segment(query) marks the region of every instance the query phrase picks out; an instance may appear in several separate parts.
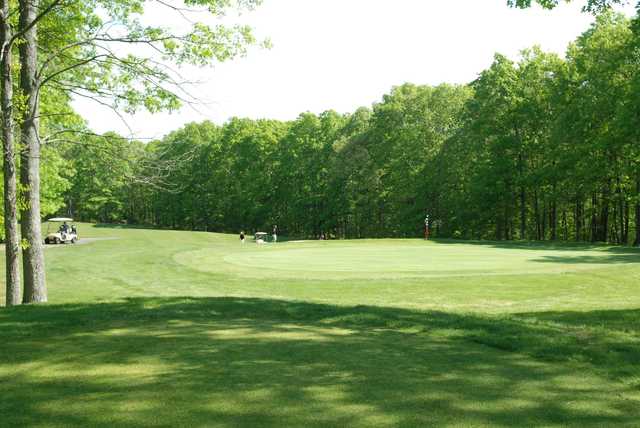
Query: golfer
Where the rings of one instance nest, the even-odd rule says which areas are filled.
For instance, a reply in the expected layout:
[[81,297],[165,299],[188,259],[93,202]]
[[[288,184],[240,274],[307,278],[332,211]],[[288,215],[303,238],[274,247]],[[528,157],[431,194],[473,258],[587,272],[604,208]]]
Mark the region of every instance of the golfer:
[[246,243],[245,242],[245,235],[243,231],[241,231],[240,234],[240,239],[242,244]]
[[276,243],[277,241],[278,226],[274,224],[272,232],[273,242]]
[[426,240],[430,239],[429,238],[429,215],[427,215],[425,219],[424,238]]

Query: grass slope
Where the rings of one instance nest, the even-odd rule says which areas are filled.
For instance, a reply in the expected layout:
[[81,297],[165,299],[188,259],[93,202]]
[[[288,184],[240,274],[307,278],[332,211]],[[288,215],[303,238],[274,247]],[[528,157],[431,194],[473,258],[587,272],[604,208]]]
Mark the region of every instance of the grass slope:
[[261,247],[248,243],[242,248],[235,237],[215,234],[84,226],[80,229],[84,236],[119,238],[82,245],[46,248],[51,305],[0,309],[0,426],[427,426],[637,426],[640,414],[640,252],[613,247],[435,243],[412,241],[313,242]]

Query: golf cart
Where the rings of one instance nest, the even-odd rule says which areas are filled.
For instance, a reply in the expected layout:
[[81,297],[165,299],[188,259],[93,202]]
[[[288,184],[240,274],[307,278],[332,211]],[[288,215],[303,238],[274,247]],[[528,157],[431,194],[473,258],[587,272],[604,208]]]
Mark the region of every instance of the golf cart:
[[[50,218],[47,223],[47,231],[45,240],[45,244],[53,244],[70,243],[74,244],[77,242],[78,238],[77,230],[75,225],[68,225],[67,222],[71,222],[74,220],[70,218]],[[62,223],[57,228],[52,231],[51,224]]]
[[256,232],[254,236],[254,239],[257,244],[263,244],[267,242],[268,238],[269,235],[267,233],[263,232]]

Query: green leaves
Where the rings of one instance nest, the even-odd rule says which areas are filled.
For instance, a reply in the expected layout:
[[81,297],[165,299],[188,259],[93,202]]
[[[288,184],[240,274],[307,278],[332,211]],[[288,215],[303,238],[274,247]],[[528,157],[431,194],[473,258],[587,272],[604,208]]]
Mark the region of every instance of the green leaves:
[[[530,8],[534,2],[546,9],[552,9],[559,5],[563,1],[568,4],[571,0],[507,0],[507,4],[512,7],[525,8]],[[627,3],[628,0],[587,0],[583,8],[584,11],[592,13],[598,13],[607,9],[616,4],[622,4]]]
[[[190,65],[205,66],[224,61],[246,54],[248,47],[259,43],[249,26],[238,24],[223,24],[217,19],[228,11],[251,9],[258,5],[259,1],[204,0],[179,2],[141,0],[91,0],[66,2],[55,9],[42,19],[39,42],[46,59],[42,66],[41,83],[71,96],[94,100],[98,104],[129,113],[142,109],[152,112],[177,110],[181,105],[201,102],[189,90],[189,82],[185,81],[175,66]],[[149,24],[146,18],[148,12],[154,12],[175,18],[161,25]],[[262,41],[261,46],[269,46],[269,41]],[[218,22],[214,24],[206,24],[201,21]]]

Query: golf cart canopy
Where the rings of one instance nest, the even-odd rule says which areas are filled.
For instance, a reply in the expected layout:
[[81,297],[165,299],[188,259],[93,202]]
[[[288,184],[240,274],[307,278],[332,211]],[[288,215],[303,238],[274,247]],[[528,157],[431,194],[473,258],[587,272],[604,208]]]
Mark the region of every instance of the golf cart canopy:
[[65,218],[62,217],[58,218],[52,218],[46,221],[53,222],[71,222],[74,220],[71,218]]
[[255,235],[256,237],[261,236],[267,236],[268,234],[264,232],[256,232]]

